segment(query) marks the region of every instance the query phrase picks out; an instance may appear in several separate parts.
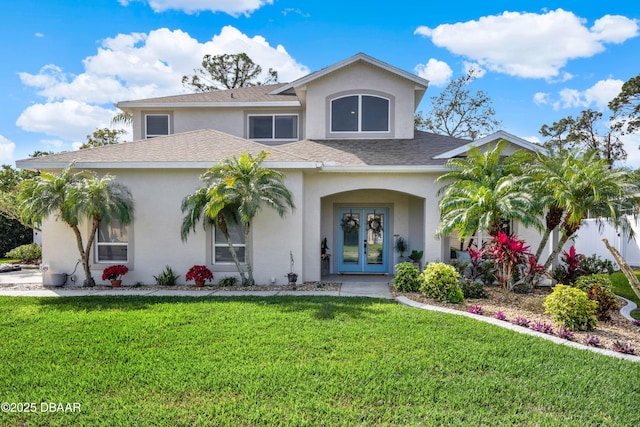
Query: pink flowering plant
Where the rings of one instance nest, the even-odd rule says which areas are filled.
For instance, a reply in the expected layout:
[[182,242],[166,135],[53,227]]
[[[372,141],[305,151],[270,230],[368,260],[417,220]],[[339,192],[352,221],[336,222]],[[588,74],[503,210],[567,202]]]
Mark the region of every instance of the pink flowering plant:
[[104,269],[102,275],[102,280],[121,280],[122,276],[128,273],[128,268],[124,265],[113,265]]
[[203,281],[203,282],[207,280],[211,281],[213,278],[213,274],[210,269],[203,265],[193,265],[189,270],[186,275],[186,280],[189,281],[193,280],[196,281]]

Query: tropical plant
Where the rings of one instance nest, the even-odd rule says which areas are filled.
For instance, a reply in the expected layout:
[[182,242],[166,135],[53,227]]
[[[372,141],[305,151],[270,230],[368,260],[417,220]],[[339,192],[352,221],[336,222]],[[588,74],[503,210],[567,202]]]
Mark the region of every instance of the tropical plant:
[[392,282],[396,289],[402,292],[416,292],[420,287],[420,278],[419,280],[420,273],[419,269],[413,263],[407,262],[403,262],[396,265],[396,273],[392,281]]
[[[131,194],[125,186],[115,181],[115,177],[111,175],[100,177],[95,173],[86,171],[72,172],[71,168],[66,168],[59,175],[43,172],[40,176],[24,181],[21,186],[18,200],[23,222],[30,224],[41,223],[47,216],[54,215],[71,228],[76,238],[76,243],[82,262],[85,275],[84,286],[96,286],[90,270],[90,255],[98,228],[101,223],[108,224],[114,219],[123,225],[129,224],[133,217],[133,202]],[[85,217],[89,222],[89,233],[85,244],[78,224]]]
[[128,273],[128,267],[124,265],[111,265],[103,270],[102,276],[102,280],[121,280],[124,275]]
[[[194,229],[199,220],[205,217],[221,226],[230,216],[224,212],[237,212],[237,216],[244,229],[245,253],[251,254],[251,243],[250,236],[253,220],[264,205],[273,208],[283,218],[289,209],[294,209],[293,196],[284,183],[285,175],[278,171],[261,166],[269,153],[262,151],[255,156],[245,153],[223,160],[200,177],[205,186],[184,199],[182,205],[182,211],[187,213],[182,225],[182,236],[184,240],[189,232]],[[247,275],[239,262],[228,234],[225,234],[234,258],[235,263],[244,285],[254,285],[252,264],[248,255],[245,260]]]
[[477,146],[470,149],[466,158],[453,158],[446,163],[450,171],[437,178],[436,182],[447,184],[437,192],[441,197],[439,204],[442,219],[436,233],[440,236],[447,236],[456,230],[461,239],[474,235],[478,230],[487,230],[490,235],[496,235],[505,221],[516,220],[526,226],[532,226],[538,229],[542,228],[535,206],[532,191],[533,182],[530,176],[522,172],[522,166],[529,156],[521,150],[504,159],[502,155],[508,144],[504,139],[483,153]]
[[598,321],[596,315],[597,307],[598,303],[589,299],[585,292],[577,288],[559,284],[554,287],[552,293],[546,297],[544,302],[545,312],[551,315],[552,319],[560,326],[569,328],[571,330],[591,330],[596,326]]
[[232,276],[228,276],[223,278],[219,280],[218,285],[224,287],[226,287],[235,286],[237,282],[237,278]]
[[596,315],[599,320],[610,320],[612,311],[619,309],[619,304],[616,295],[613,293],[611,280],[607,274],[596,274],[594,275],[587,275],[579,277],[575,282],[574,286],[586,292],[589,299],[597,301],[598,305]]
[[563,251],[561,262],[553,271],[552,277],[559,283],[566,285],[572,285],[581,276],[585,274],[581,267],[584,259],[584,255],[577,253],[574,246],[571,246],[568,251]]
[[580,268],[584,271],[585,275],[604,274],[609,274],[609,275],[614,273],[614,267],[612,261],[607,259],[602,258],[596,254],[593,254],[587,258],[585,255],[580,264]]
[[464,277],[462,277],[459,282],[464,298],[473,298],[471,299],[487,298],[488,296],[483,284],[481,281]]
[[180,276],[175,274],[171,267],[167,265],[163,271],[157,276],[153,276],[156,281],[156,284],[160,286],[175,286],[177,283],[177,281]]
[[[617,227],[621,227],[626,235],[632,236],[633,232],[626,218],[625,214],[636,212],[638,208],[638,186],[629,171],[622,169],[611,169],[607,161],[598,158],[597,153],[592,151],[581,154],[563,151],[564,160],[562,162],[561,173],[551,173],[544,179],[540,180],[541,186],[549,187],[551,204],[557,205],[564,213],[560,226],[562,234],[556,247],[544,264],[545,268],[549,267],[570,238],[577,232],[587,215],[600,221],[608,221]],[[533,170],[537,170],[534,162]]]
[[203,282],[207,280],[211,281],[213,278],[213,274],[210,269],[203,265],[193,265],[188,271],[185,277],[187,281],[201,281]]
[[517,239],[517,236],[509,236],[505,233],[499,231],[498,234],[493,236],[493,240],[486,250],[493,260],[498,270],[497,278],[504,292],[504,300],[508,299],[508,294],[513,288],[514,283],[513,278],[517,266],[529,263],[529,247],[525,245],[524,240]]

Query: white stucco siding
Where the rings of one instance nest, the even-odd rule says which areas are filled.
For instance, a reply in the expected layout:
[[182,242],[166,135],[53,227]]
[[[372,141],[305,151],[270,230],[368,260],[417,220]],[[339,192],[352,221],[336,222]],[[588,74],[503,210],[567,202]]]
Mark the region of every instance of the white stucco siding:
[[304,253],[303,240],[308,237],[304,225],[305,219],[303,205],[303,191],[304,183],[303,174],[299,171],[291,171],[287,173],[285,184],[292,193],[296,209],[288,212],[284,218],[280,217],[274,209],[264,206],[254,221],[252,233],[253,240],[253,258],[254,277],[257,284],[269,284],[273,278],[276,284],[285,284],[289,281],[286,276],[290,269],[290,251],[295,261],[293,272],[299,275],[298,284],[305,275]]
[[[356,63],[335,72],[323,78],[314,81],[307,86],[306,97],[306,139],[326,139],[331,137],[328,133],[329,126],[328,107],[328,97],[337,93],[348,92],[354,93],[372,91],[391,95],[396,99],[392,109],[393,115],[391,122],[392,132],[384,135],[376,133],[376,138],[395,138],[402,139],[414,137],[414,127],[413,118],[414,112],[415,84],[390,73],[366,64]],[[349,138],[371,138],[371,135],[363,134],[352,134]]]

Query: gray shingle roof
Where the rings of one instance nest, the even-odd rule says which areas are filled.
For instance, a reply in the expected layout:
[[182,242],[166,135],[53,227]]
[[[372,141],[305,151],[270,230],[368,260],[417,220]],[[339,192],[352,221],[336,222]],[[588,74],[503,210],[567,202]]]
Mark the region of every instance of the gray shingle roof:
[[120,108],[134,107],[139,105],[160,104],[166,104],[168,105],[176,103],[182,104],[187,103],[195,104],[200,103],[231,103],[266,102],[299,101],[295,94],[283,94],[273,95],[269,93],[285,85],[285,82],[280,84],[255,86],[201,93],[193,93],[170,96],[151,98],[119,102],[117,105]]
[[79,163],[85,167],[118,164],[123,167],[148,167],[155,164],[160,167],[169,163],[191,164],[195,167],[202,167],[202,163],[215,163],[227,157],[237,155],[244,152],[254,155],[263,150],[271,152],[268,161],[293,164],[323,162],[335,166],[419,166],[442,165],[447,161],[432,158],[436,155],[469,143],[469,141],[420,131],[416,131],[414,139],[337,140],[319,141],[304,140],[275,146],[269,146],[211,129],[206,129],[135,141],[23,160],[18,161],[18,167],[35,169],[58,168],[73,162]]
[[443,165],[447,161],[435,159],[433,157],[444,152],[466,145],[471,141],[420,131],[415,131],[415,137],[411,139],[335,140],[314,141],[310,140],[298,141],[278,146],[280,149],[303,156],[309,160],[327,162],[334,162],[339,166],[410,166]]

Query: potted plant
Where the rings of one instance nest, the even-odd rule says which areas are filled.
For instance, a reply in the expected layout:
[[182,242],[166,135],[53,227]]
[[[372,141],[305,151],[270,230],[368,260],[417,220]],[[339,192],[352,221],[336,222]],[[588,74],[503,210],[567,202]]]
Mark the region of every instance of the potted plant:
[[411,254],[408,257],[420,270],[421,266],[421,262],[420,262],[423,256],[423,251],[413,250],[412,250]]
[[206,280],[212,281],[213,277],[213,274],[210,269],[203,265],[193,265],[189,270],[186,275],[186,280],[189,281],[194,280],[197,287],[203,287]]
[[124,265],[111,265],[103,270],[102,279],[111,281],[112,287],[120,287],[122,282],[122,277],[129,272],[128,267]]
[[404,261],[404,253],[408,250],[408,246],[406,241],[402,236],[398,236],[396,240],[396,242],[394,248],[399,254],[399,260],[400,262]]
[[328,275],[330,272],[330,256],[331,256],[326,237],[321,241],[321,275]]

